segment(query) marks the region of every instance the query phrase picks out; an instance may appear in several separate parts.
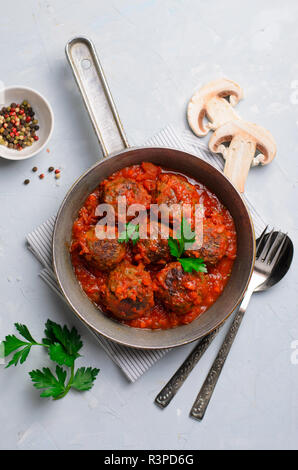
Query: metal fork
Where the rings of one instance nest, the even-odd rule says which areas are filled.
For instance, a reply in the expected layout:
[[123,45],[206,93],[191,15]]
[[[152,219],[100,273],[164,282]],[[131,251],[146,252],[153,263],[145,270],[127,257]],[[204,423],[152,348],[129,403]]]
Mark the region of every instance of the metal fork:
[[256,259],[253,273],[246,292],[241,303],[238,311],[235,316],[231,326],[214,361],[195,401],[190,412],[190,416],[198,420],[202,420],[227,357],[238,331],[253,292],[259,289],[266,281],[270,275],[279,259],[285,242],[288,235],[279,232],[272,243],[273,229],[269,234],[265,243],[264,242],[268,226],[266,227],[259,239],[256,252]]

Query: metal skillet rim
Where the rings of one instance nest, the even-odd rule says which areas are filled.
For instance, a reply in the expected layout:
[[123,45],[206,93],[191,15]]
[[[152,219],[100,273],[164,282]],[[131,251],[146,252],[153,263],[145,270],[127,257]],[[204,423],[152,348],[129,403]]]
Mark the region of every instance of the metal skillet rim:
[[[149,147],[139,146],[134,146],[111,154],[93,165],[78,177],[70,187],[61,203],[56,216],[52,238],[52,263],[55,275],[59,286],[68,305],[78,318],[89,328],[105,338],[123,346],[139,349],[149,350],[168,349],[177,347],[189,344],[202,338],[213,331],[226,321],[229,316],[233,313],[241,301],[250,281],[253,271],[256,253],[255,244],[256,243],[254,227],[249,209],[248,208],[240,193],[224,175],[212,165],[199,157],[189,152],[173,147],[147,146]],[[215,326],[206,332],[205,335],[200,335],[190,340],[183,340],[178,343],[168,344],[165,346],[143,346],[132,344],[127,341],[125,342],[110,336],[100,331],[86,320],[74,305],[66,293],[61,280],[59,276],[55,256],[55,251],[56,245],[55,240],[55,236],[57,228],[57,222],[69,195],[77,184],[83,178],[103,161],[109,160],[116,156],[135,150],[149,149],[150,147],[157,150],[159,149],[163,150],[167,149],[186,153],[199,159],[220,173],[237,194],[242,201],[246,209],[250,224],[253,240],[253,257],[250,266],[250,272],[245,286],[233,307],[225,316],[222,320],[218,321]],[[78,288],[82,290],[83,294],[86,295],[83,291],[78,281]],[[104,313],[98,308],[99,314],[104,315]],[[127,328],[133,328],[126,325],[121,325]],[[171,330],[175,330],[181,326],[173,328]],[[93,302],[89,299],[91,303]],[[160,329],[156,331],[161,331]]]

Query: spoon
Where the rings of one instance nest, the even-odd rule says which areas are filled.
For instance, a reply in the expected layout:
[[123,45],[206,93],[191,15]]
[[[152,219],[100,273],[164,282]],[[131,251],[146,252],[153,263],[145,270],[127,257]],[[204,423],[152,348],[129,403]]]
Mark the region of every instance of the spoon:
[[[169,404],[184,383],[191,372],[220,330],[222,325],[220,326],[200,340],[171,378],[155,398],[155,402],[159,407],[164,408]],[[257,292],[266,290],[274,285],[284,277],[288,270],[291,264],[293,256],[293,244],[290,238],[285,234],[286,239],[281,253],[278,262],[272,270],[264,283],[255,288],[253,292]],[[266,234],[267,226],[266,228],[260,237],[256,240],[257,253],[264,248],[270,234]],[[271,232],[271,239],[273,244],[279,232]]]
[[[288,261],[288,257],[286,247],[286,243],[289,238],[285,233],[271,231],[266,238],[266,227],[261,236],[257,245],[256,258],[253,273],[247,289],[239,308],[226,335],[218,353],[210,369],[190,412],[190,416],[201,421],[203,418],[224,365],[236,336],[249,303],[252,293],[259,290],[263,290],[275,284],[277,280],[284,276],[287,271],[281,262],[282,259]],[[289,254],[293,255],[292,248]],[[291,264],[287,263],[288,268]]]
[[[290,267],[293,257],[294,249],[293,244],[291,240],[287,234],[284,245],[284,247],[279,258],[278,262],[273,268],[270,274],[264,283],[260,286],[255,289],[254,292],[258,292],[266,290],[271,287],[278,283],[285,275],[288,271]],[[266,234],[259,247],[260,236],[257,240],[257,244],[258,250],[262,250],[266,243],[270,234]],[[279,232],[272,232],[272,242],[273,244]]]

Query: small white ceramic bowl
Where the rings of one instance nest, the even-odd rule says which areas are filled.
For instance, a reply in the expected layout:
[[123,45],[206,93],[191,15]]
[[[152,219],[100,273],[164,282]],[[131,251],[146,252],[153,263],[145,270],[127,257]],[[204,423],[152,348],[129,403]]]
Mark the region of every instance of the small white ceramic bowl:
[[39,140],[34,142],[31,147],[26,147],[20,151],[3,146],[5,145],[0,145],[0,157],[11,160],[24,160],[32,157],[41,151],[47,144],[52,134],[54,123],[54,117],[52,109],[49,103],[41,94],[34,90],[26,87],[15,86],[0,90],[0,110],[3,106],[8,107],[12,102],[20,103],[24,100],[28,101],[35,113],[34,118],[38,120],[39,129],[37,133]]

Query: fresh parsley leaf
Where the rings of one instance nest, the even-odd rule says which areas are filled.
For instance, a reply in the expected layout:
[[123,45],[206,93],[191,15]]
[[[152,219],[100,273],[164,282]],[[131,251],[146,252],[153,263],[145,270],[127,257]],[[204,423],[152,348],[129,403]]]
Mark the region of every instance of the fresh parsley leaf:
[[8,335],[9,336],[6,336],[4,342],[3,340],[4,348],[4,352],[5,356],[7,356],[11,354],[14,351],[18,349],[23,346],[27,346],[29,342],[25,342],[21,340],[14,335]]
[[[51,359],[58,364],[56,367],[56,375],[48,368],[32,370],[29,374],[36,389],[44,389],[40,396],[43,397],[51,397],[55,400],[62,398],[68,393],[71,388],[83,391],[91,389],[100,369],[83,367],[78,369],[74,375],[74,361],[80,356],[79,351],[83,345],[80,336],[75,328],[69,330],[66,326],[62,327],[49,319],[45,326],[45,337],[41,343],[36,342],[30,333],[26,325],[16,323],[15,326],[19,332],[28,342],[22,340],[13,335],[8,335],[1,344],[0,351],[1,357],[7,356],[16,351],[6,367],[13,365],[22,364],[27,358],[32,346],[37,345],[47,348]],[[60,365],[65,365],[69,367],[70,372],[69,381],[65,384],[67,373]]]
[[31,349],[32,345],[37,345],[38,343],[34,340],[26,326],[21,324],[15,323],[15,326],[22,336],[30,342],[26,342],[18,338],[14,335],[8,335],[3,342],[4,348],[4,356],[7,356],[21,347],[22,349],[15,353],[13,357],[6,367],[7,368],[13,365],[17,365],[19,361],[21,365],[26,360]]
[[42,342],[49,347],[49,355],[52,360],[60,365],[66,365],[70,367],[74,364],[75,359],[79,357],[78,351],[82,348],[83,342],[82,344],[81,338],[74,326],[71,331],[67,328],[66,324],[63,328],[55,322],[48,320],[46,323],[46,327],[45,332],[46,338],[43,338]]
[[125,229],[119,235],[118,239],[119,243],[124,243],[122,242],[128,243],[131,239],[134,246],[135,245],[139,239],[139,224],[133,224],[132,222],[128,222]]
[[20,364],[24,363],[27,358],[29,353],[31,349],[31,346],[29,346],[25,347],[22,351],[22,353],[20,357]]
[[[74,363],[75,357],[68,354],[60,343],[54,343],[49,346],[49,353],[50,359],[60,365],[67,365],[65,366],[71,367]],[[76,356],[77,357],[80,355]]]
[[184,242],[190,243],[194,243],[195,239],[195,235],[192,235],[191,238],[188,238],[187,235],[192,233],[191,225],[189,223],[185,218],[182,218],[181,227],[181,231]]
[[96,368],[92,369],[91,367],[85,368],[86,367],[82,367],[77,370],[71,385],[72,388],[82,391],[89,390],[93,387],[94,382],[100,370]]
[[179,241],[179,257],[183,254],[184,250],[184,238],[182,237]]
[[138,223],[135,227],[134,231],[131,235],[130,237],[132,241],[133,245],[134,247],[135,245],[138,241],[140,237],[139,232],[139,227]]
[[57,377],[56,378],[49,368],[43,368],[42,371],[37,369],[30,372],[29,374],[33,383],[34,387],[38,389],[45,389],[40,395],[42,397],[52,397],[55,399],[59,398],[66,390],[65,383],[67,372],[60,367],[56,365],[56,373]]
[[118,238],[118,242],[121,243],[128,243],[129,239],[126,228],[125,230],[120,233]]
[[31,343],[33,344],[37,344],[37,343],[33,338],[28,329],[26,325],[21,324],[17,323],[15,323],[15,326],[17,330],[18,330],[21,335],[22,336],[26,339]]
[[175,257],[180,258],[184,251],[185,246],[185,242],[189,244],[194,242],[195,240],[195,236],[192,236],[189,240],[189,238],[185,236],[191,232],[191,227],[187,220],[184,218],[182,218],[181,223],[180,233],[180,237],[175,238],[171,237],[169,237],[168,242],[171,254]]
[[176,239],[174,239],[171,237],[170,236],[168,240],[168,244],[170,251],[171,255],[178,258],[179,256],[179,245]]
[[14,354],[11,360],[6,367],[7,368],[11,366],[11,365],[15,365],[16,366],[20,360],[20,364],[24,363],[31,349],[31,345],[29,345]]
[[194,243],[195,239],[195,235],[191,239],[186,238],[186,232],[190,233],[191,229],[190,225],[186,219],[182,218],[181,225],[181,229],[180,238],[174,239],[173,237],[169,237],[168,242],[169,249],[172,256],[176,257],[178,262],[180,262],[185,272],[190,272],[194,271],[199,272],[206,273],[207,269],[203,259],[199,258],[181,258],[185,250],[185,243]]
[[185,272],[192,272],[193,270],[197,272],[207,273],[207,269],[203,259],[199,258],[178,258],[178,260],[181,264]]

